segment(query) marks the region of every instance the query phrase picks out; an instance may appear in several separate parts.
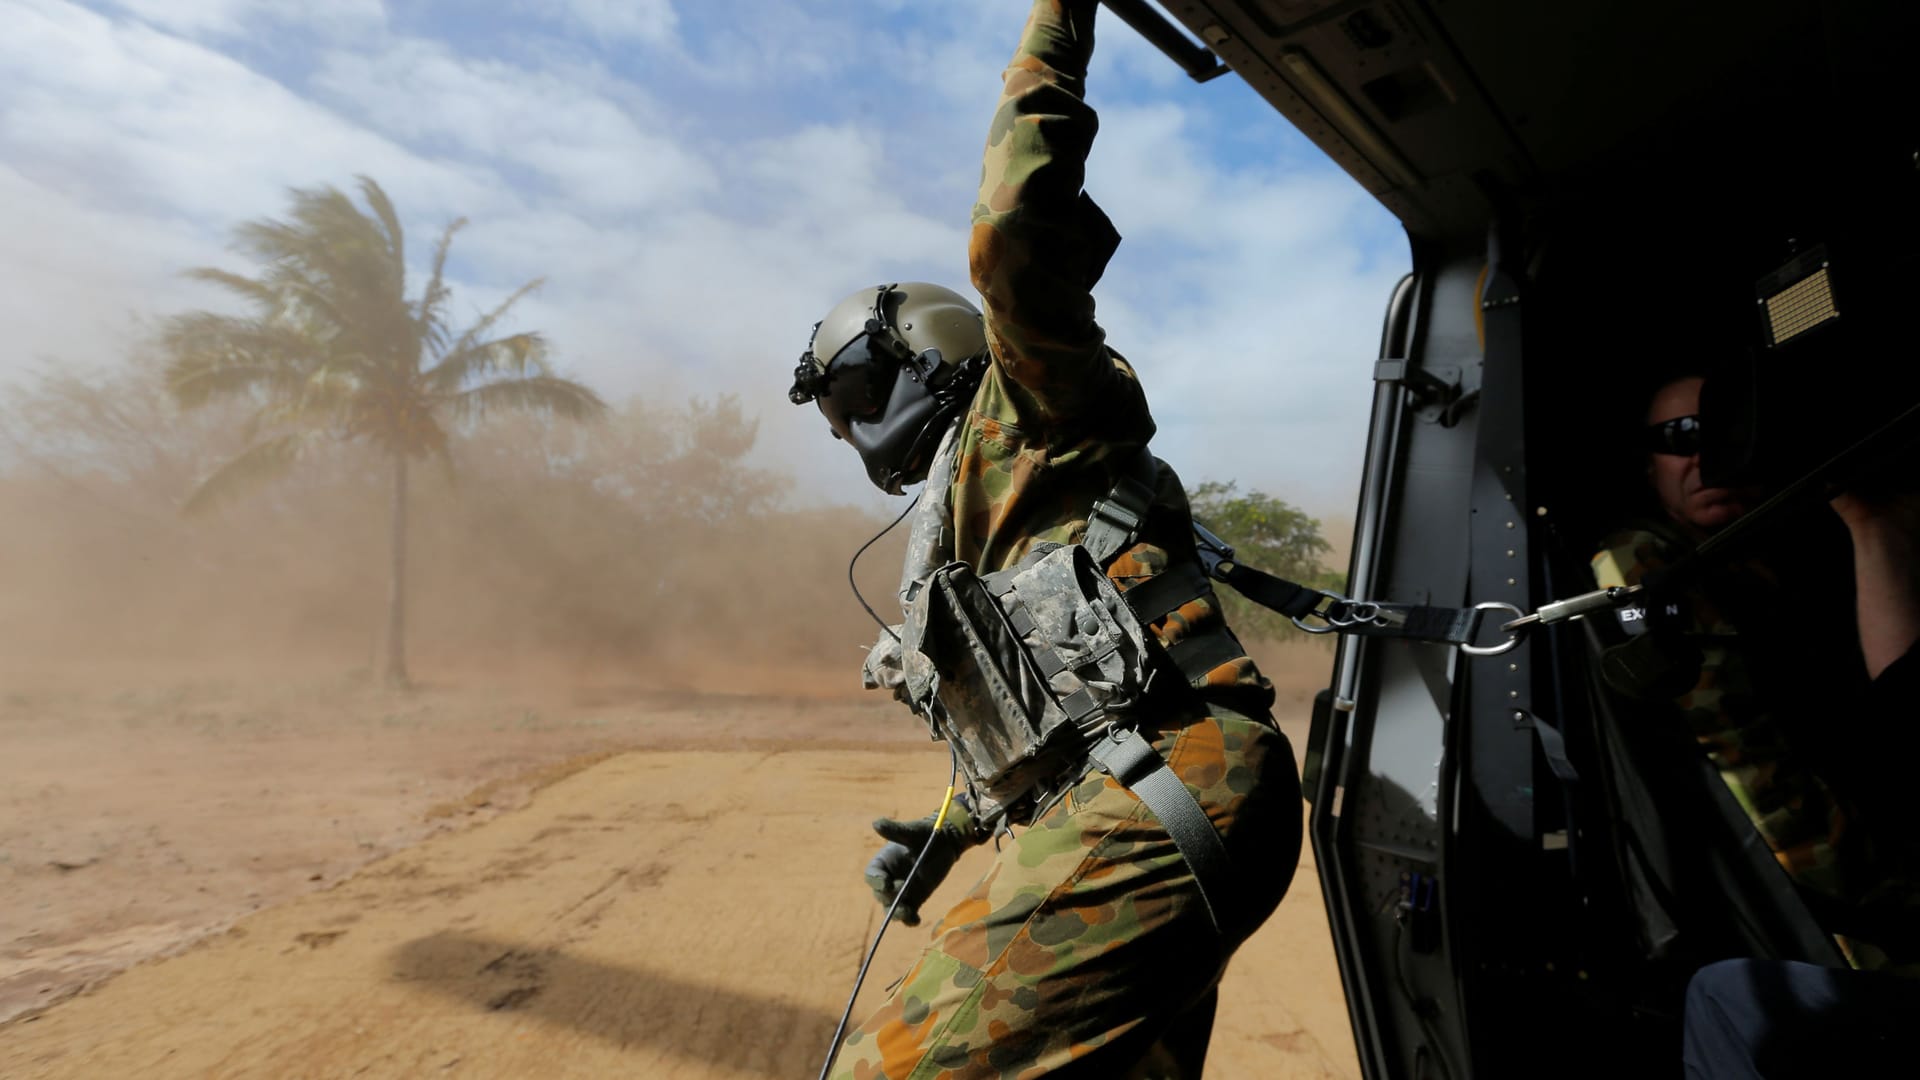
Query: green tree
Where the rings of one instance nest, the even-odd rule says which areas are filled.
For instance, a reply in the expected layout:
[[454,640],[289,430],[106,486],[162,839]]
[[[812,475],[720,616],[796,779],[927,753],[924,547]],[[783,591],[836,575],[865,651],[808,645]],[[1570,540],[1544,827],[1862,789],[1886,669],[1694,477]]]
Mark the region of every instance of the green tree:
[[163,337],[169,357],[166,383],[177,404],[188,409],[237,398],[252,406],[246,449],[207,476],[187,498],[186,512],[199,512],[280,476],[313,450],[329,443],[363,441],[388,460],[391,469],[390,578],[384,678],[401,687],[408,681],[404,650],[409,463],[432,456],[451,470],[449,429],[499,410],[531,412],[579,421],[598,417],[606,406],[590,389],[552,373],[546,341],[534,331],[490,336],[515,303],[541,284],[530,281],[458,334],[449,323],[445,268],[451,243],[466,219],[448,225],[434,249],[429,280],[417,298],[407,296],[404,234],[392,203],[375,181],[358,178],[365,210],[335,187],[292,191],[289,217],[248,222],[236,229],[235,248],[261,265],[256,277],[203,267],[187,274],[236,294],[249,310],[244,316],[197,311],[169,319]]
[[[1333,548],[1321,534],[1319,521],[1286,502],[1257,491],[1239,495],[1234,483],[1207,482],[1188,492],[1193,516],[1236,549],[1237,557],[1244,564],[1299,583],[1336,592],[1344,589],[1344,576],[1328,569],[1321,561]],[[1216,590],[1223,598],[1231,624],[1246,636],[1282,639],[1302,634],[1287,618],[1243,598],[1228,586]]]

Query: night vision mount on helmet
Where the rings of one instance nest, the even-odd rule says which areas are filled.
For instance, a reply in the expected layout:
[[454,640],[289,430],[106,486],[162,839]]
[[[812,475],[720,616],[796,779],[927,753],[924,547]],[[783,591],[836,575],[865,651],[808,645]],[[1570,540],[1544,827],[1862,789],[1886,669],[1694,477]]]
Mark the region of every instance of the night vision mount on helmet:
[[984,324],[979,310],[953,290],[924,282],[907,282],[860,290],[840,301],[814,329],[810,345],[798,363],[789,397],[794,404],[816,403],[837,437],[849,442],[860,455],[874,484],[890,494],[902,494],[905,486],[924,480],[934,451],[951,420],[968,406],[989,361]]

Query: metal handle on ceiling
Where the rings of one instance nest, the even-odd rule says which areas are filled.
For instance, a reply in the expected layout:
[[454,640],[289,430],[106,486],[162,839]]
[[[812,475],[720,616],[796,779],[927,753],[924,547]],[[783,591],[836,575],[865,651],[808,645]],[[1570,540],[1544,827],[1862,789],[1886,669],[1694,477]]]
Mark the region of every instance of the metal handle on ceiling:
[[1158,48],[1179,66],[1196,82],[1206,82],[1230,70],[1213,52],[1192,40],[1171,20],[1144,0],[1103,0],[1107,7],[1149,42]]

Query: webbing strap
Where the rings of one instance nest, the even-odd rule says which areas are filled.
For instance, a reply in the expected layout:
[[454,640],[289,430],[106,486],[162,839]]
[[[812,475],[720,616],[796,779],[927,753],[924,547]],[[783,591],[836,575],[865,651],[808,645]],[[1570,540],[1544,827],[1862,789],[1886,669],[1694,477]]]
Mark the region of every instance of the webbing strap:
[[1089,755],[1099,768],[1134,793],[1164,827],[1190,868],[1202,900],[1216,929],[1224,935],[1233,923],[1233,913],[1225,906],[1236,896],[1232,888],[1232,865],[1223,842],[1197,800],[1155,749],[1137,731],[1114,729],[1095,743]]
[[1106,496],[1094,503],[1090,510],[1088,528],[1082,543],[1093,556],[1095,563],[1103,568],[1134,542],[1154,500],[1154,483],[1159,467],[1143,445],[1123,464],[1119,476]]
[[1180,561],[1169,566],[1160,573],[1127,589],[1121,596],[1143,624],[1151,625],[1191,601],[1211,593],[1211,584],[1203,569],[1195,561]]
[[[1082,543],[1102,568],[1134,542],[1154,498],[1154,483],[1161,467],[1144,446],[1125,462],[1111,491],[1090,510],[1088,530]],[[1213,593],[1207,571],[1197,561],[1177,561],[1158,574],[1126,590],[1121,595],[1140,622],[1148,628],[1188,602]],[[1190,685],[1200,685],[1210,671],[1246,653],[1232,633],[1223,627],[1176,643],[1167,650],[1170,659]],[[1267,578],[1257,570],[1248,573]],[[1311,601],[1301,611],[1311,610]],[[1315,602],[1321,594],[1312,593]]]
[[1532,725],[1544,756],[1556,778],[1564,785],[1574,785],[1580,781],[1579,774],[1569,757],[1564,737],[1557,727],[1538,715],[1531,715]]
[[1324,628],[1318,629],[1301,624],[1311,632],[1334,632],[1351,635],[1401,638],[1458,645],[1472,645],[1481,620],[1481,612],[1473,608],[1455,608],[1412,604],[1350,600],[1287,580],[1223,557],[1212,560],[1212,577],[1233,587],[1249,600],[1296,620],[1310,616],[1324,621]]
[[1246,654],[1244,647],[1226,627],[1217,628],[1176,642],[1166,649],[1168,656],[1190,684],[1199,685],[1212,670]]
[[[1235,562],[1232,549],[1195,522],[1201,565],[1182,560],[1122,594],[1141,622],[1151,625],[1186,603],[1211,593],[1210,579],[1228,584],[1248,599],[1294,620],[1314,617],[1325,621],[1323,630],[1301,624],[1310,631],[1397,638],[1471,646],[1482,617],[1478,609],[1350,600]],[[1118,476],[1107,495],[1093,504],[1082,544],[1103,569],[1135,541],[1154,500],[1159,464],[1143,445],[1121,464]],[[1182,662],[1175,646],[1175,661],[1191,682],[1234,656],[1229,655],[1200,668],[1204,657]],[[1223,646],[1217,639],[1207,643],[1216,652]]]
[[1324,593],[1236,562],[1221,562],[1216,576],[1249,599],[1290,618],[1302,617],[1312,611],[1326,597]]
[[[1367,608],[1375,612],[1373,618],[1338,624],[1338,632],[1357,635],[1396,637],[1455,645],[1471,644],[1479,622],[1479,612],[1472,608],[1450,608],[1421,605],[1366,602],[1346,602],[1347,609]],[[1340,610],[1337,604],[1332,615],[1339,619]]]

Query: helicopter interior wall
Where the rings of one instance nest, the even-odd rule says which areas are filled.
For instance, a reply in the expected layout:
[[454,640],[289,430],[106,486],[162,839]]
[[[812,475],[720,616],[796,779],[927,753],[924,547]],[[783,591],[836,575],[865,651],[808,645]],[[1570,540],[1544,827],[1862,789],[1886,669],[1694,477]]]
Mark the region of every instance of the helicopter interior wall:
[[[1404,341],[1390,333],[1382,354],[1421,374],[1375,422],[1367,470],[1381,478],[1371,533],[1356,540],[1353,587],[1380,599],[1455,605],[1498,598],[1524,607],[1591,588],[1587,559],[1607,531],[1657,513],[1636,439],[1648,393],[1670,374],[1704,372],[1724,389],[1767,357],[1767,483],[1865,418],[1920,394],[1920,365],[1886,362],[1912,355],[1910,297],[1920,290],[1920,199],[1913,198],[1920,133],[1910,76],[1920,5],[1889,0],[1619,5],[1518,5],[1495,0],[1180,0],[1165,7],[1401,219],[1413,244],[1420,302]],[[1314,841],[1367,1076],[1555,1075],[1676,1070],[1678,990],[1694,960],[1727,954],[1815,956],[1828,945],[1693,742],[1659,726],[1661,709],[1617,694],[1596,677],[1596,647],[1579,624],[1553,628],[1508,657],[1434,664],[1419,646],[1361,640],[1342,645],[1314,814]],[[1782,569],[1791,605],[1761,616],[1771,634],[1763,663],[1791,684],[1774,702],[1824,755],[1857,754],[1831,722],[1854,648],[1845,533],[1817,503],[1750,553]],[[1852,340],[1825,332],[1819,349],[1756,355],[1756,282],[1800,250],[1824,243],[1872,273],[1834,281],[1853,288]],[[1504,274],[1518,282],[1523,348],[1482,346],[1481,331],[1513,320],[1478,313],[1492,216]],[[1536,731],[1557,724],[1580,779],[1561,783]]]
[[[1744,485],[1749,506],[1782,489],[1882,422],[1920,402],[1920,369],[1901,358],[1912,356],[1912,297],[1920,291],[1920,102],[1905,87],[1915,19],[1909,4],[1901,32],[1885,32],[1890,6],[1841,3],[1799,51],[1757,58],[1777,76],[1716,110],[1681,114],[1642,140],[1639,153],[1533,207],[1527,357],[1529,475],[1539,502],[1549,508],[1542,559],[1555,561],[1572,592],[1601,536],[1633,520],[1665,520],[1647,482],[1648,455],[1634,442],[1653,389],[1679,374],[1706,376],[1701,415],[1709,439],[1700,466],[1709,483]],[[1845,775],[1870,748],[1850,740],[1843,714],[1863,691],[1864,669],[1855,638],[1850,544],[1817,489],[1742,544],[1729,561],[1762,567],[1774,587],[1743,599],[1742,644],[1794,746],[1821,775]],[[1693,883],[1699,899],[1677,898],[1699,951],[1832,958],[1792,896],[1767,900],[1782,876],[1725,866],[1721,881]],[[1755,835],[1706,770],[1662,771],[1645,745],[1623,755],[1615,794],[1642,783],[1657,801],[1642,831],[1679,820],[1712,819],[1718,840],[1695,834],[1678,842],[1723,850]],[[1837,317],[1780,347],[1771,347],[1758,283],[1799,251],[1830,261]],[[1591,731],[1618,744],[1645,732],[1662,710],[1596,685]],[[1838,480],[1909,491],[1919,471],[1912,441]],[[1715,925],[1716,891],[1735,890],[1761,908],[1735,934]]]
[[[1379,649],[1350,639],[1342,643],[1337,678],[1353,697],[1336,711],[1324,752],[1312,837],[1327,896],[1360,1054],[1370,1076],[1417,1074],[1437,1054],[1459,1061],[1464,1051],[1459,1030],[1433,1017],[1455,1014],[1452,946],[1444,938],[1436,885],[1449,807],[1440,782],[1452,693],[1447,649],[1399,644]],[[1441,604],[1462,602],[1467,588],[1467,531],[1457,524],[1472,484],[1472,426],[1423,422],[1407,409],[1394,384],[1383,383],[1369,449],[1370,471],[1385,484],[1362,495],[1353,582],[1371,595]],[[1395,294],[1404,309],[1389,317],[1382,357],[1417,357],[1460,385],[1479,387],[1478,349],[1471,318],[1477,268],[1462,260],[1449,269],[1434,268]]]
[[[1664,518],[1647,482],[1648,457],[1636,439],[1651,391],[1677,374],[1721,376],[1753,361],[1754,279],[1785,252],[1785,238],[1810,223],[1847,221],[1832,211],[1833,184],[1761,185],[1709,202],[1716,181],[1703,169],[1688,175],[1622,176],[1603,200],[1564,202],[1534,221],[1527,261],[1525,395],[1528,497],[1536,506],[1532,568],[1542,598],[1570,596],[1593,587],[1586,560],[1607,533],[1633,521]],[[1670,699],[1623,694],[1597,676],[1600,649],[1619,642],[1617,622],[1597,617],[1591,625],[1554,628],[1535,645],[1534,707],[1556,718],[1583,782],[1568,800],[1568,822],[1581,858],[1562,878],[1549,863],[1509,862],[1567,916],[1536,945],[1539,962],[1580,963],[1585,985],[1572,992],[1548,979],[1484,980],[1467,1003],[1482,1014],[1488,997],[1512,1003],[1517,985],[1533,985],[1539,1008],[1579,1001],[1584,1023],[1560,1029],[1579,1044],[1607,1044],[1588,1062],[1604,1073],[1636,1059],[1649,1066],[1670,1065],[1677,1050],[1680,996],[1691,970],[1721,956],[1765,956],[1836,963],[1838,954],[1683,725]],[[1861,681],[1862,664],[1853,635],[1850,557],[1844,530],[1816,498],[1746,546],[1739,558],[1767,568],[1784,606],[1752,609],[1741,625],[1754,668],[1766,672],[1768,706],[1819,769],[1872,749],[1848,743],[1843,716]],[[1886,398],[1890,383],[1876,367],[1805,372],[1807,421],[1815,424],[1837,397]],[[1532,773],[1549,783],[1550,763],[1536,757]]]
[[[1510,660],[1474,662],[1468,678],[1414,646],[1349,646],[1358,678],[1337,776],[1349,810],[1329,833],[1330,900],[1346,944],[1366,959],[1348,975],[1350,997],[1365,998],[1371,1076],[1448,1072],[1438,1061],[1499,1076],[1544,1047],[1582,1047],[1580,1074],[1669,1065],[1677,1054],[1680,991],[1697,965],[1723,956],[1755,954],[1832,961],[1832,950],[1716,775],[1662,709],[1619,697],[1595,678],[1596,649],[1576,628],[1558,628]],[[1623,199],[1536,233],[1526,255],[1524,387],[1518,402],[1486,401],[1481,328],[1474,325],[1484,252],[1415,244],[1423,281],[1418,323],[1403,352],[1414,365],[1457,383],[1464,410],[1407,409],[1398,414],[1370,596],[1428,603],[1470,603],[1516,583],[1495,548],[1457,527],[1510,493],[1536,512],[1518,548],[1527,587],[1499,595],[1523,605],[1590,589],[1587,558],[1604,533],[1655,512],[1635,437],[1647,392],[1673,372],[1703,369],[1748,327],[1753,261],[1764,258],[1771,223],[1737,214],[1706,215],[1662,207],[1651,196],[1638,207]],[[1769,538],[1760,554],[1789,566],[1812,626],[1851,627],[1844,535],[1830,515],[1813,514]],[[1849,632],[1773,638],[1776,671],[1805,673],[1778,701],[1815,734],[1832,709],[1833,674],[1860,665]],[[1560,786],[1534,734],[1501,706],[1514,679],[1532,715],[1559,726],[1584,783]],[[1493,476],[1484,425],[1501,413],[1524,429],[1525,482]],[[1652,260],[1639,239],[1675,235]]]

